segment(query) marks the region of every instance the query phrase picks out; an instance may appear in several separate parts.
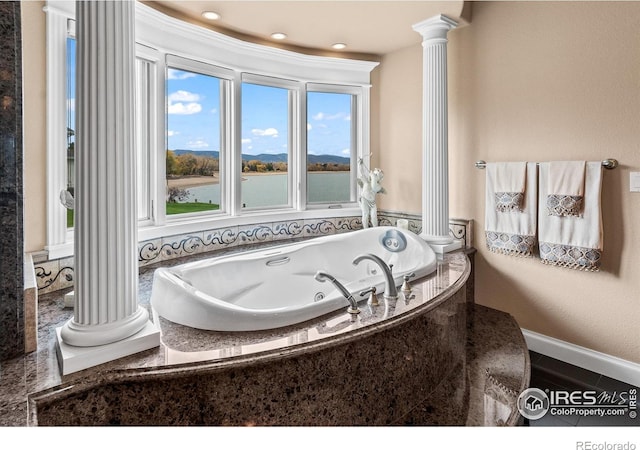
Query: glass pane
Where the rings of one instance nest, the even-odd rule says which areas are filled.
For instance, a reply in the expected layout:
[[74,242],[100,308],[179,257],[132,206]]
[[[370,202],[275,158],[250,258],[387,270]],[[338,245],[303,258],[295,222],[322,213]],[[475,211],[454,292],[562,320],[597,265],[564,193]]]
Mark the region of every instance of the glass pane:
[[338,203],[351,201],[351,160],[353,148],[352,135],[352,95],[338,93],[308,92],[307,97],[307,199],[308,203]]
[[242,168],[241,199],[243,208],[260,208],[289,205],[288,186],[289,138],[289,93],[288,89],[253,84],[243,82],[242,87]]
[[[67,91],[66,93],[67,127],[67,190],[73,195],[75,195],[74,191],[75,181],[75,120],[75,87],[76,75],[75,71],[76,61],[76,42],[74,38],[67,37],[66,59],[66,69]],[[71,229],[74,225],[74,218],[73,209],[67,209],[67,227]]]
[[167,78],[167,141],[168,145],[166,156],[167,195],[166,210],[167,215],[208,211],[220,209],[221,197],[220,193],[221,109],[220,96],[221,80],[215,77],[194,72],[169,68]]

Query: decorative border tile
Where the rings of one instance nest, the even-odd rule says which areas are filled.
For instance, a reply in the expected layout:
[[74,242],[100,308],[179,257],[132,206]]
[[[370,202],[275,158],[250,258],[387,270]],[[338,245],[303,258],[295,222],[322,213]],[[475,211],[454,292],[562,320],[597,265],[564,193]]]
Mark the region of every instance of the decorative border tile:
[[296,220],[298,221],[277,222],[272,225],[273,239],[274,241],[285,240],[301,237],[304,229],[304,220]]
[[[196,254],[213,252],[239,246],[278,241],[284,241],[297,238],[322,236],[353,231],[362,228],[361,218],[356,216],[327,219],[295,220],[271,223],[229,227],[182,235],[169,236],[141,242],[138,247],[138,256],[139,268],[169,260]],[[38,293],[42,294],[67,288],[73,286],[73,257],[56,260],[52,260],[34,263]],[[379,226],[395,226],[400,218],[408,220],[409,230],[419,235],[422,227],[421,216],[403,213],[379,212]],[[472,247],[472,220],[450,219],[450,233],[454,239],[461,240],[466,247]]]

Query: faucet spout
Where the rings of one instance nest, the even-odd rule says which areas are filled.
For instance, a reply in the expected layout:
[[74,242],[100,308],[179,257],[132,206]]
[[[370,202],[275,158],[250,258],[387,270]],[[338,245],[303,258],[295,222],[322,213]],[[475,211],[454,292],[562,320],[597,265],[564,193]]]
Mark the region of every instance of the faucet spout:
[[349,303],[349,307],[347,310],[348,313],[353,314],[359,314],[360,312],[358,307],[357,302],[351,294],[342,283],[339,282],[336,278],[329,274],[323,271],[317,271],[314,277],[317,281],[321,282],[330,281],[341,293]]
[[385,279],[385,288],[383,296],[385,299],[394,300],[398,298],[398,294],[392,272],[391,267],[384,262],[381,258],[376,255],[372,254],[364,254],[356,257],[353,261],[353,265],[358,265],[361,261],[365,260],[369,260],[375,262],[381,269],[384,273]]

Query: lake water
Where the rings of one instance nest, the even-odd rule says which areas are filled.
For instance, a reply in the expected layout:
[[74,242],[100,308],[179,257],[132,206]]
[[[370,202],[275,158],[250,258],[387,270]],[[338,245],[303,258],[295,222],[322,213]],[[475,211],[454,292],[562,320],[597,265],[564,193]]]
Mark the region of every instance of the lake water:
[[[287,174],[274,174],[259,176],[243,176],[242,189],[242,202],[247,208],[287,205]],[[308,194],[309,202],[316,203],[324,202],[337,203],[350,201],[350,172],[323,172],[308,174]],[[187,189],[190,195],[187,201],[220,203],[220,184],[200,186]]]

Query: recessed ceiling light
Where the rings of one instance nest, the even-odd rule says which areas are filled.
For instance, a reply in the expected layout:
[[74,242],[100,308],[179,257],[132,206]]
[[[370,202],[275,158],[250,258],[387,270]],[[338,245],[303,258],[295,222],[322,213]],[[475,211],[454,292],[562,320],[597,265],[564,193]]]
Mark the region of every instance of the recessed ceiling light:
[[336,43],[332,45],[332,48],[337,50],[341,50],[347,47],[348,46],[344,43]]
[[288,36],[284,33],[280,32],[276,32],[271,34],[271,38],[278,40],[282,40],[286,38]]
[[202,16],[207,19],[212,20],[216,20],[220,19],[221,16],[217,13],[212,11],[204,11],[203,13],[202,11]]

